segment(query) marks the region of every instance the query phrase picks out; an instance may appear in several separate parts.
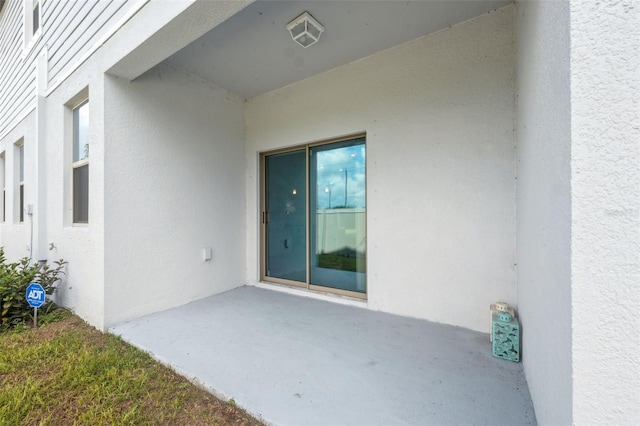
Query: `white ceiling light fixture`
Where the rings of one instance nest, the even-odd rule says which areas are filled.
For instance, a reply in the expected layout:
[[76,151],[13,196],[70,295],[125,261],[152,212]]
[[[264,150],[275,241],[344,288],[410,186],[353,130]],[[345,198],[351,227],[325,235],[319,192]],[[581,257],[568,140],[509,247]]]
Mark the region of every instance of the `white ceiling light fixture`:
[[314,44],[319,40],[320,36],[324,31],[324,27],[307,12],[305,12],[287,24],[287,29],[290,33],[294,41],[303,47],[306,48]]

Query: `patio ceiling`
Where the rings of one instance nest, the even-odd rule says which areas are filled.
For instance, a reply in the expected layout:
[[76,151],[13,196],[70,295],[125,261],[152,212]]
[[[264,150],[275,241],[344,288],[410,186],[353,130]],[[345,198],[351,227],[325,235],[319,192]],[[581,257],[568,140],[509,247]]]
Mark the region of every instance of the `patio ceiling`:
[[[422,1],[266,1],[258,0],[167,59],[172,64],[217,85],[248,99],[381,51],[509,4],[509,1],[460,0]],[[306,49],[299,46],[292,40],[285,25],[304,11],[308,12],[326,28],[318,43]]]

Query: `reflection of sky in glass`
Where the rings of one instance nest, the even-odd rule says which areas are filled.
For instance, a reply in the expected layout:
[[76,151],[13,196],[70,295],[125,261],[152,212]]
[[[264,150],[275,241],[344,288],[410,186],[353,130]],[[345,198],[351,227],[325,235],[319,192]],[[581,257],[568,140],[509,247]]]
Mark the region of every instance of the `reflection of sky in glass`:
[[317,209],[336,208],[366,208],[365,175],[365,144],[358,145],[317,152]]
[[89,103],[87,102],[74,110],[74,162],[89,158]]
[[19,148],[19,157],[20,165],[19,174],[19,178],[20,182],[24,181],[24,144],[21,144]]

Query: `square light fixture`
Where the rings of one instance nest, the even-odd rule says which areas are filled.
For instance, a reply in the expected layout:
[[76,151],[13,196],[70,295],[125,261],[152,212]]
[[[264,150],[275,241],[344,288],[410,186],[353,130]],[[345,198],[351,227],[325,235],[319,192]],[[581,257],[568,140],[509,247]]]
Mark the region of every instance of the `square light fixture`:
[[324,27],[307,12],[305,12],[287,24],[287,29],[290,33],[294,41],[303,47],[306,48],[316,43],[319,39],[322,32],[324,32]]

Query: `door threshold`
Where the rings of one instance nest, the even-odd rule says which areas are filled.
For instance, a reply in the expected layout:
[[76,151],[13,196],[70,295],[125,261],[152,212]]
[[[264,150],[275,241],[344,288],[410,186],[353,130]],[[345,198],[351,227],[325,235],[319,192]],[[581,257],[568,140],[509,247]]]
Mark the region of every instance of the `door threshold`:
[[254,284],[248,284],[256,287],[290,294],[298,296],[311,298],[330,302],[334,303],[363,308],[368,308],[368,300],[325,292],[303,288],[298,288],[276,283],[266,282],[262,281]]

